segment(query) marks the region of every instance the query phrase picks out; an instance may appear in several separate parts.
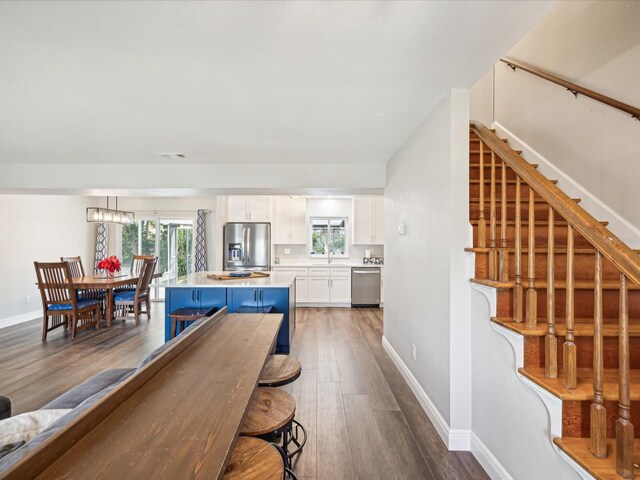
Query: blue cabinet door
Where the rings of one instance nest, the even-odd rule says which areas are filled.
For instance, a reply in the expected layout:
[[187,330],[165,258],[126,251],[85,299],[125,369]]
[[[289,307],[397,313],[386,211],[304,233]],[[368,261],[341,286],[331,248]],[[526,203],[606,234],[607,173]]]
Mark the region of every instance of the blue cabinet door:
[[226,288],[199,288],[196,294],[199,308],[212,308],[214,307],[220,309],[226,305]]
[[242,307],[253,309],[258,313],[259,302],[258,293],[258,289],[250,288],[227,288],[227,305],[231,314],[235,312]]
[[282,313],[284,316],[283,321],[278,334],[276,346],[276,353],[289,353],[290,349],[290,327],[289,308],[289,289],[285,288],[268,288],[264,289],[259,289],[258,295],[262,311],[271,311],[271,313]]
[[165,293],[165,341],[170,340],[171,328],[171,319],[168,315],[179,308],[193,308],[197,307],[197,294],[196,289],[188,288],[184,288],[166,288]]

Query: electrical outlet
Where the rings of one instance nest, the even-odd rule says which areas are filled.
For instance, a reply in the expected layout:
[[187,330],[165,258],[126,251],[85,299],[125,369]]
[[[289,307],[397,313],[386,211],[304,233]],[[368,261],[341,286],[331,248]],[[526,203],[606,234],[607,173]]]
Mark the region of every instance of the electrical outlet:
[[416,353],[417,355],[416,345],[412,343],[411,348],[413,361],[416,361]]
[[25,298],[25,300],[26,304],[30,304],[32,302],[32,298],[31,295],[27,295]]
[[291,254],[290,253],[290,248],[285,248],[284,250],[284,254],[287,255]]

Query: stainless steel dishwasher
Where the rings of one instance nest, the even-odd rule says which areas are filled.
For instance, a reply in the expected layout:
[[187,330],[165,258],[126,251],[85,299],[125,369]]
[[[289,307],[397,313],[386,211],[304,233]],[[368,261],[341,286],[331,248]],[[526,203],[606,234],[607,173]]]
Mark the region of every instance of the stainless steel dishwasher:
[[352,267],[351,274],[351,307],[378,307],[380,303],[381,285],[381,271],[380,267]]

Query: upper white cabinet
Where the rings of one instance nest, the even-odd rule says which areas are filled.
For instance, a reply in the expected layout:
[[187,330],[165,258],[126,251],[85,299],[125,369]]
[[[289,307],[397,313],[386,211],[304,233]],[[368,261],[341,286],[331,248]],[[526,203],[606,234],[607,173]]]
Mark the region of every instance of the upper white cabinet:
[[356,196],[353,201],[353,210],[354,214],[353,225],[353,244],[375,245],[384,243],[384,197],[380,196]]
[[242,222],[246,221],[257,222],[270,222],[269,205],[270,200],[269,196],[228,196],[228,215],[227,217],[229,222]]
[[275,199],[275,244],[306,244],[306,198],[292,198],[288,196],[277,196]]

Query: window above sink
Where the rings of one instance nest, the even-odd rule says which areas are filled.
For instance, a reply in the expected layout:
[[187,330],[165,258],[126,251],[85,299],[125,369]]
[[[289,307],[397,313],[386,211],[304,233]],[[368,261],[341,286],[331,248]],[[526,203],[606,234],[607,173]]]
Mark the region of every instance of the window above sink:
[[316,258],[348,258],[348,218],[337,217],[310,217],[310,223],[309,234],[310,258]]

